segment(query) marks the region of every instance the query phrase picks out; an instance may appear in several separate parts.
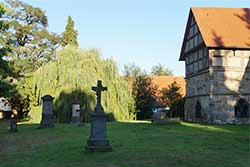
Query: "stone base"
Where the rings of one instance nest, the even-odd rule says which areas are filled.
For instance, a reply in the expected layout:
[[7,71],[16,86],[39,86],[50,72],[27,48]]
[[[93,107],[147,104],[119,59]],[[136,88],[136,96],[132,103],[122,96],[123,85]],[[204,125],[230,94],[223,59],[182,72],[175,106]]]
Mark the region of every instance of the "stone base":
[[77,125],[81,124],[81,122],[80,117],[72,117],[71,120],[71,124],[73,124]]
[[112,147],[110,145],[108,140],[88,140],[87,145],[85,147],[86,150],[89,151],[93,152],[97,151],[101,151],[105,152],[112,151]]
[[17,132],[17,121],[15,119],[11,119],[10,122],[10,127],[9,132]]
[[53,120],[53,115],[49,114],[51,115],[45,114],[47,115],[43,114],[42,117],[41,124],[40,122],[40,127],[38,128],[49,128],[54,127]]

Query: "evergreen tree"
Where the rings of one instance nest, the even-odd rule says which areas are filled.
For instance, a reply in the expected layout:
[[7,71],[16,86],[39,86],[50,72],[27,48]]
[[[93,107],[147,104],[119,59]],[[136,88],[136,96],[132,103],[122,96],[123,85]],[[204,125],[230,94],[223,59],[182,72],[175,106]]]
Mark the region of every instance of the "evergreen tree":
[[[160,92],[162,93],[161,99],[162,103],[166,105],[167,106],[168,106],[173,109],[174,107],[177,103],[179,101],[182,99],[182,94],[181,96],[180,91],[181,87],[178,86],[175,80],[171,85],[167,86],[169,87],[164,89]],[[170,113],[170,118],[172,115],[172,113]]]
[[71,16],[68,16],[67,24],[65,30],[65,32],[63,34],[63,46],[69,45],[73,46],[77,48],[78,47],[78,43],[77,36],[78,38],[78,33],[74,28],[74,22]]
[[148,119],[152,117],[153,111],[152,109],[156,102],[156,94],[158,87],[154,85],[153,86],[152,79],[144,75],[143,75],[141,76],[136,77],[136,79],[133,84],[133,95],[135,102],[136,110],[138,111],[137,114],[137,119]]

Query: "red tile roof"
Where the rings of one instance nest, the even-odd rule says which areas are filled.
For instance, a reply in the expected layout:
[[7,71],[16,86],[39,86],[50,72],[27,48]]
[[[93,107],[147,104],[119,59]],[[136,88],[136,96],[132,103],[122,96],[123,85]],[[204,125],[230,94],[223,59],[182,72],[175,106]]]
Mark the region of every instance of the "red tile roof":
[[157,86],[159,91],[165,88],[169,88],[167,87],[169,86],[174,82],[176,82],[179,87],[181,88],[180,91],[180,92],[182,95],[184,97],[186,93],[186,83],[184,77],[180,76],[176,77],[178,76],[153,76],[152,79],[153,84]]
[[[232,48],[241,49],[246,49],[250,50],[250,8],[218,8],[212,7],[214,8],[200,7],[192,7],[189,14],[193,15],[200,31],[206,47],[215,48],[225,48],[234,49]],[[184,47],[185,39],[184,37],[180,58],[180,60],[184,60]],[[185,31],[185,35],[187,34]]]
[[250,49],[250,8],[190,8],[198,25],[199,29],[201,33],[206,46],[209,47],[215,47],[238,48],[246,48]]
[[[186,85],[185,78],[182,76],[151,76],[153,84],[157,86],[158,88],[157,96],[158,95],[160,95],[160,91],[165,88],[169,88],[167,87],[170,86],[175,80],[177,84],[181,89],[180,90],[181,95],[184,97],[186,94]],[[131,88],[132,88],[132,84],[135,79],[134,77],[126,77],[126,78],[130,83]]]

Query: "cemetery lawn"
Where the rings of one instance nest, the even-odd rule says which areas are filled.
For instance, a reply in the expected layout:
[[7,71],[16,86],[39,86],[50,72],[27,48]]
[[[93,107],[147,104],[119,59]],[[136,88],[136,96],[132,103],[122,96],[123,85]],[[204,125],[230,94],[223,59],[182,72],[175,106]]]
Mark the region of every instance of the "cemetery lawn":
[[0,167],[75,167],[79,166],[86,167],[202,167],[249,167],[250,163],[250,150],[249,139],[250,133],[249,126],[237,125],[205,125],[181,122],[183,123],[172,125],[156,125],[149,122],[112,122],[107,125],[109,139],[113,148],[113,152],[97,152],[91,153],[84,150],[89,134],[90,128],[90,124],[80,127],[68,124],[56,124],[55,128],[47,129],[37,129],[38,124],[22,124],[18,125],[18,133],[8,133],[8,123],[4,122],[0,122]]

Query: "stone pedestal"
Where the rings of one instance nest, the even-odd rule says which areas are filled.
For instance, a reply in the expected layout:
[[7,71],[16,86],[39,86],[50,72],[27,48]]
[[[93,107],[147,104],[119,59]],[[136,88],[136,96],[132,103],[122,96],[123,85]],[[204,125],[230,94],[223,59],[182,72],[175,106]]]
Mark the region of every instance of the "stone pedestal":
[[103,108],[101,104],[101,92],[107,90],[107,87],[103,87],[102,85],[102,81],[100,80],[98,80],[97,85],[97,87],[92,87],[92,90],[96,92],[97,98],[97,105],[96,105],[94,113],[90,114],[91,116],[91,133],[89,138],[85,147],[86,150],[91,151],[111,151],[112,149],[107,138],[106,133],[106,121],[107,117],[103,110]]
[[52,110],[53,104],[53,99],[54,99],[53,97],[49,95],[46,95],[42,97],[43,102],[42,107],[42,118],[40,124],[40,128],[47,128],[52,127],[54,126],[53,119],[53,114]]
[[91,133],[86,146],[86,150],[93,151],[111,151],[112,149],[106,135],[106,121],[107,117],[105,113],[103,111],[102,107],[97,107],[96,106],[95,111],[92,115],[91,113]]
[[17,132],[17,123],[16,119],[12,119],[14,118],[10,119],[10,127],[9,132]]

